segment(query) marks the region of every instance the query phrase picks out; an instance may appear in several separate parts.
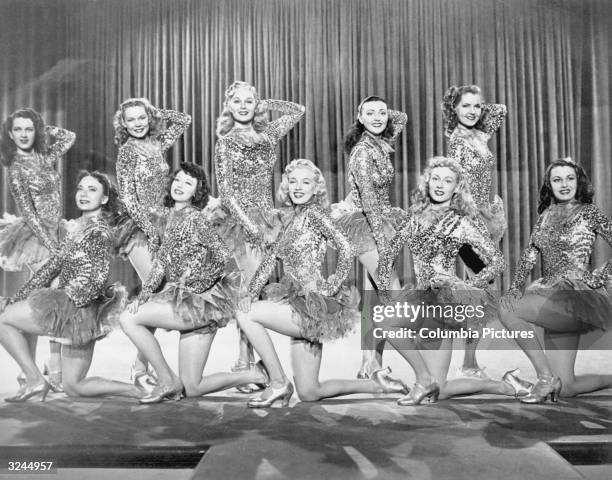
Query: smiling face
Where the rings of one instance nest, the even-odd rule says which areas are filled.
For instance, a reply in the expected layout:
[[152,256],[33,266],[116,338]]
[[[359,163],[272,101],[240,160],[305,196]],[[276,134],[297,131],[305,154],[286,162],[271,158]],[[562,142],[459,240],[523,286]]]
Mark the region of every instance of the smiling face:
[[374,135],[379,135],[383,133],[388,123],[388,109],[386,103],[381,101],[371,101],[363,104],[359,113],[358,119],[364,126],[366,130]]
[[289,199],[290,198],[294,205],[303,205],[309,203],[314,197],[317,187],[316,174],[308,168],[303,167],[299,167],[287,174]]
[[27,152],[31,150],[34,144],[36,136],[36,129],[31,118],[17,117],[13,119],[12,126],[9,132],[10,137],[18,149],[22,151]]
[[242,124],[248,124],[252,122],[254,117],[258,102],[252,89],[247,87],[241,87],[237,89],[227,103],[227,106],[235,122]]
[[185,172],[186,171],[181,170],[176,175],[172,183],[170,193],[173,200],[178,204],[190,204],[196,192],[198,184],[198,180]]
[[104,192],[104,186],[95,178],[91,176],[85,176],[79,181],[75,197],[77,207],[82,213],[91,212],[95,212],[101,209],[102,206],[108,202],[108,197]]
[[574,199],[576,195],[578,182],[577,179],[577,175],[575,169],[569,166],[558,166],[551,169],[550,176],[550,183],[553,194],[557,202],[564,203]]
[[149,117],[144,106],[140,105],[135,105],[125,108],[123,115],[123,124],[127,130],[128,134],[132,137],[137,138],[143,138],[148,134],[150,127]]
[[428,184],[428,192],[432,203],[439,204],[443,206],[449,205],[458,184],[458,176],[453,170],[447,167],[436,167],[431,170],[430,177]]
[[469,93],[464,93],[455,108],[457,118],[459,123],[468,128],[474,127],[481,117],[483,109],[482,100],[481,96],[479,94]]

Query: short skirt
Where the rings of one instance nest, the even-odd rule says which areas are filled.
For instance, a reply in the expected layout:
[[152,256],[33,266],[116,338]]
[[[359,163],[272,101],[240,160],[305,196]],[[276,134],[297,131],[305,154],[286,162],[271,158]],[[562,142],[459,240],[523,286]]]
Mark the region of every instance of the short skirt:
[[[45,261],[50,257],[50,253],[25,220],[21,217],[16,217],[5,214],[0,221],[0,268],[7,271],[20,271],[27,270],[29,266],[35,265]],[[42,224],[50,238],[58,240],[58,224],[47,223]]]
[[[115,254],[119,256],[124,260],[127,260],[130,253],[136,247],[148,247],[148,240],[145,234],[132,218],[127,214],[123,213],[117,220],[114,229],[114,242]],[[160,242],[163,236],[167,220],[167,216],[161,213],[153,211],[149,215],[149,219],[158,233]]]

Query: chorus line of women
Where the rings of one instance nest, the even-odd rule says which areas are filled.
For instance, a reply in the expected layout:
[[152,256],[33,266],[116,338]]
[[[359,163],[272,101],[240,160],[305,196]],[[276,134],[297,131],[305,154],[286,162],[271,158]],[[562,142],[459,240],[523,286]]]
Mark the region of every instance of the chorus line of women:
[[[124,395],[148,404],[236,387],[242,393],[262,392],[248,401],[248,407],[268,407],[279,401],[286,406],[296,390],[303,402],[353,393],[401,394],[399,405],[415,405],[460,395],[487,393],[519,397],[523,403],[539,403],[612,386],[612,375],[575,376],[574,367],[580,335],[594,329],[608,330],[612,303],[608,288],[612,262],[593,270],[589,262],[597,233],[612,244],[612,221],[594,205],[592,187],[582,167],[568,159],[554,161],[547,167],[540,193],[539,218],[519,264],[510,290],[499,301],[492,290],[506,263],[497,246],[506,228],[503,203],[493,190],[494,157],[486,144],[507,115],[505,106],[485,103],[477,86],[451,87],[441,103],[449,142],[447,156],[430,158],[407,211],[392,205],[389,191],[394,178],[393,143],[406,124],[406,114],[389,109],[383,98],[369,95],[359,104],[345,140],[350,186],[349,198],[330,206],[324,176],[312,161],[298,158],[287,165],[273,203],[273,170],[278,158],[276,146],[304,115],[304,107],[292,102],[261,99],[253,85],[236,81],[226,89],[223,111],[218,119],[214,162],[219,198],[211,199],[204,169],[188,161],[171,174],[163,155],[191,124],[188,114],[157,108],[146,99],[134,98],[123,102],[114,118],[118,188],[101,172],[81,172],[74,200],[82,216],[68,222],[61,220],[61,195],[57,159],[71,147],[76,135],[55,127],[45,127],[41,115],[30,109],[17,110],[4,122],[0,148],[20,217],[5,216],[0,227],[0,260],[2,269],[32,273],[18,293],[0,303],[0,342],[20,366],[19,391],[5,401],[21,402],[63,389],[73,396]],[[462,378],[447,379],[453,342],[443,338],[431,343],[389,340],[415,372],[416,384],[410,389],[383,367],[383,342],[372,343],[370,353],[365,353],[356,379],[318,380],[323,344],[350,334],[360,317],[358,291],[346,281],[355,257],[365,266],[383,301],[478,303],[487,314],[477,328],[498,317],[509,331],[529,331],[544,326],[544,347],[536,336],[516,340],[538,373],[534,384],[520,378],[517,370],[510,370],[499,380],[490,379],[476,361],[476,342],[467,344]],[[120,326],[138,350],[130,383],[87,376],[96,341]],[[203,375],[215,333],[234,318],[239,328],[239,358],[230,371]],[[107,286],[112,255],[129,259],[142,281],[141,293],[129,303],[121,285]],[[179,331],[179,371],[172,371],[154,334],[156,328]],[[269,335],[269,329],[291,338],[293,382],[288,378]],[[402,286],[392,264],[405,245],[412,254],[416,284]],[[37,336],[49,336],[52,347],[47,373],[38,369],[34,355]],[[523,288],[539,254],[544,262],[544,277]],[[338,253],[335,273],[325,277],[325,256],[328,245]],[[426,321],[443,330],[463,329],[462,322],[433,318]],[[278,283],[268,283],[279,259],[285,272]],[[281,115],[271,122],[270,110]],[[405,319],[391,319],[400,328]],[[253,348],[262,360],[254,362]]]

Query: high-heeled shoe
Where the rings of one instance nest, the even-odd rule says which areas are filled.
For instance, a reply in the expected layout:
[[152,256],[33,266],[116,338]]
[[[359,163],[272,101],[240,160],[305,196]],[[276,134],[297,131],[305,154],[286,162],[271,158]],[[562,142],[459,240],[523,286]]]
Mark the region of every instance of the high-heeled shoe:
[[139,403],[144,404],[149,404],[160,403],[166,400],[179,401],[184,397],[184,387],[180,379],[176,379],[171,385],[158,385],[153,389],[151,393],[139,399]]
[[537,381],[532,390],[531,393],[524,397],[520,398],[520,402],[528,404],[535,404],[544,403],[550,396],[551,402],[557,403],[562,386],[560,378],[552,376],[539,376]]
[[50,370],[47,364],[44,364],[42,373],[45,377],[50,386],[52,393],[64,393],[64,389],[62,383],[62,374],[61,370]]
[[400,380],[390,377],[391,369],[390,367],[385,367],[385,368],[374,371],[371,376],[371,379],[379,385],[383,389],[383,393],[400,393],[406,396],[410,391],[410,390],[405,383]]
[[[264,390],[267,386],[267,384],[257,383],[248,383],[235,387],[238,392],[246,394],[249,394]],[[239,360],[229,369],[233,372],[237,372],[246,371],[256,367],[257,364],[254,362],[246,362]]]
[[516,368],[516,369],[506,372],[502,377],[502,381],[510,385],[514,389],[515,393],[515,397],[522,397],[527,395],[531,393],[534,386],[534,384],[525,380],[521,379],[518,375],[520,373],[520,369]]
[[40,401],[45,401],[47,395],[49,391],[52,387],[47,380],[42,380],[44,381],[36,385],[31,386],[27,386],[22,389],[16,394],[10,397],[3,399],[8,403],[22,403],[35,396],[40,395]]
[[424,386],[416,382],[409,394],[401,398],[397,401],[398,405],[405,406],[411,406],[420,405],[426,397],[429,403],[436,403],[438,400],[440,389],[438,384],[434,379],[428,386]]
[[[276,388],[269,386],[259,397],[253,398],[247,402],[247,407],[252,408],[269,408],[278,400],[282,400],[282,407],[287,407],[294,392],[294,388],[291,382],[287,381],[282,387]],[[264,396],[268,390],[271,394],[265,398]]]

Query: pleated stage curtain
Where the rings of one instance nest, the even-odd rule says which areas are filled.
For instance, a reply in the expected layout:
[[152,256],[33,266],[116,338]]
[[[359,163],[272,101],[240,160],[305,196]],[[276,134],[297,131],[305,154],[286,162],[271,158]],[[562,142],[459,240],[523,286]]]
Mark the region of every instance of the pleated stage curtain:
[[[76,175],[81,168],[94,168],[114,172],[115,150],[111,119],[121,100],[133,96],[146,96],[156,105],[188,112],[194,118],[191,128],[167,157],[175,167],[182,159],[203,164],[214,186],[213,158],[215,120],[220,113],[225,87],[238,78],[253,83],[264,97],[290,100],[306,105],[306,116],[281,145],[276,179],[289,160],[299,157],[313,159],[325,174],[333,202],[343,198],[347,192],[346,160],[342,151],[342,140],[361,98],[372,93],[386,98],[390,107],[407,112],[409,122],[397,145],[394,159],[397,175],[393,188],[393,203],[407,209],[410,192],[429,157],[446,153],[439,102],[449,84],[480,84],[487,100],[508,105],[507,121],[491,144],[497,163],[495,187],[507,206],[509,228],[501,246],[509,264],[501,284],[506,286],[536,217],[538,190],[547,162],[569,155],[586,167],[595,184],[597,204],[612,215],[610,132],[611,56],[609,27],[612,11],[608,1],[534,0],[63,0],[48,1],[4,0],[0,6],[0,113],[3,118],[16,108],[28,105],[44,113],[46,120],[77,132],[77,142],[63,163],[66,216],[76,215],[72,200]],[[14,211],[3,173],[1,209]],[[610,249],[598,245],[596,263],[609,255]],[[119,276],[128,276],[129,266],[123,265]],[[403,275],[411,277],[404,264]]]

